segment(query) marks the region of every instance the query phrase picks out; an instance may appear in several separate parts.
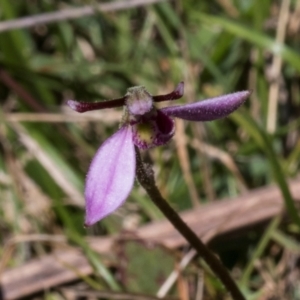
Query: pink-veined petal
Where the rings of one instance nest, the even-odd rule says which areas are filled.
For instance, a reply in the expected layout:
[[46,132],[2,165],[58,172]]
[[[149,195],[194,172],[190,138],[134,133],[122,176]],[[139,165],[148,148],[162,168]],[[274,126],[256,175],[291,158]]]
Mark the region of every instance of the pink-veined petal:
[[86,179],[85,193],[86,207],[85,225],[90,226],[114,211],[125,201],[133,186],[135,175],[135,168],[136,164],[134,144],[132,138],[132,130],[131,126],[124,126],[104,142],[97,152],[91,163]]
[[241,105],[245,102],[245,100],[249,97],[250,93],[249,91],[242,91],[205,100],[199,101],[194,103],[176,106],[172,106],[161,109],[162,112],[169,116],[176,117],[191,121],[209,121],[225,117],[234,111]]

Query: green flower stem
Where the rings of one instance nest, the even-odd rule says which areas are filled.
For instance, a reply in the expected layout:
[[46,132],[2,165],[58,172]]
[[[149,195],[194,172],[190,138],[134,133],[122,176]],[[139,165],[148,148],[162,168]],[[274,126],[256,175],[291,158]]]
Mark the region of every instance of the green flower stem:
[[228,291],[230,292],[234,300],[245,300],[245,298],[231,277],[227,269],[223,266],[221,262],[209,249],[190,228],[180,217],[177,213],[167,202],[162,196],[155,183],[154,174],[151,166],[143,163],[140,153],[136,146],[136,152],[137,168],[136,175],[139,182],[144,188],[151,199],[162,212],[165,216],[190,244],[197,252],[202,259],[209,265],[211,269],[220,280]]

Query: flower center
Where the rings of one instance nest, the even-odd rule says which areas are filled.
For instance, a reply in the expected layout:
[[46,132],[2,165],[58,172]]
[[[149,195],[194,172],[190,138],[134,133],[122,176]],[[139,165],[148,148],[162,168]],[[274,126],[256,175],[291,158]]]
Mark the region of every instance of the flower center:
[[150,111],[153,106],[153,99],[149,92],[142,86],[138,86],[136,87],[128,88],[126,96],[125,94],[126,101],[126,105],[131,115],[143,115],[149,111]]
[[128,88],[125,98],[126,107],[123,118],[123,122],[131,125],[133,132],[133,141],[135,145],[141,149],[146,149],[164,144],[170,140],[174,133],[174,124],[173,120],[153,106],[153,98],[142,85],[137,87]]

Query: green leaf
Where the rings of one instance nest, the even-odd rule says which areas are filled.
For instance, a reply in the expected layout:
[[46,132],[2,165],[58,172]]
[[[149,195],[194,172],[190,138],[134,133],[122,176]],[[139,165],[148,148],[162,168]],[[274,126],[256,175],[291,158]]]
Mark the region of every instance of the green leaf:
[[241,109],[230,116],[230,117],[246,131],[255,141],[266,155],[272,168],[272,173],[281,191],[285,204],[287,210],[290,216],[295,223],[300,227],[300,218],[291,194],[285,178],[285,175],[279,162],[276,154],[273,149],[270,137],[263,129],[259,127],[246,110]]
[[281,56],[283,60],[287,62],[298,71],[300,71],[300,55],[294,50],[284,44],[279,43],[275,40],[260,32],[255,30],[251,26],[247,27],[241,24],[231,20],[220,17],[213,16],[205,14],[200,14],[200,20],[206,23],[211,26],[220,26],[224,30],[247,41],[256,46],[262,48],[271,52],[275,55]]

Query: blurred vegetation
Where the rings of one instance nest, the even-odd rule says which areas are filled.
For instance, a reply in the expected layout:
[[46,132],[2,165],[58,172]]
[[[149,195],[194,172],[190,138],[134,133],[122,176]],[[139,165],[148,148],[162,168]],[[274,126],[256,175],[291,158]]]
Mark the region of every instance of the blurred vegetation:
[[[154,5],[109,12],[98,12],[92,16],[63,21],[0,33],[0,212],[1,244],[0,253],[4,253],[6,243],[13,237],[28,236],[30,241],[17,243],[12,255],[1,263],[8,267],[14,267],[59,248],[61,244],[52,242],[51,237],[66,236],[70,247],[76,246],[81,248],[95,270],[95,276],[82,280],[91,289],[146,293],[155,295],[162,281],[174,267],[177,253],[167,254],[158,249],[150,253],[140,245],[128,245],[126,257],[132,257],[130,266],[119,277],[115,269],[106,268],[101,257],[93,252],[85,242],[86,235],[106,235],[134,229],[141,225],[163,218],[137,184],[127,201],[114,215],[108,217],[93,229],[83,229],[83,188],[85,175],[92,157],[99,145],[117,129],[121,110],[107,110],[80,115],[72,112],[64,103],[68,99],[95,101],[123,96],[129,86],[144,85],[153,94],[168,93],[181,81],[185,81],[185,96],[176,103],[186,103],[240,90],[252,89],[251,99],[236,113],[230,117],[216,122],[179,124],[175,139],[167,145],[148,151],[153,163],[158,184],[164,196],[178,211],[192,208],[198,200],[202,203],[239,195],[253,189],[275,183],[280,187],[291,219],[282,225],[276,218],[262,231],[252,231],[226,251],[219,245],[214,251],[221,253],[224,263],[233,271],[248,299],[300,299],[299,273],[295,272],[293,282],[279,267],[293,262],[296,269],[299,262],[299,217],[287,186],[287,181],[299,175],[300,149],[299,119],[300,111],[300,1],[242,0],[166,1]],[[0,0],[0,21],[96,3],[91,1],[17,0]],[[204,299],[228,299],[220,285],[210,273],[205,272]],[[229,159],[220,159],[204,146],[201,152],[194,144],[197,139],[219,153],[226,154]],[[41,295],[39,299],[68,299],[54,290]],[[197,278],[198,260],[185,271],[188,278]],[[40,241],[29,237],[34,234],[48,234],[50,240]],[[178,296],[178,286],[170,290],[170,295]],[[197,284],[190,280],[191,292]]]

